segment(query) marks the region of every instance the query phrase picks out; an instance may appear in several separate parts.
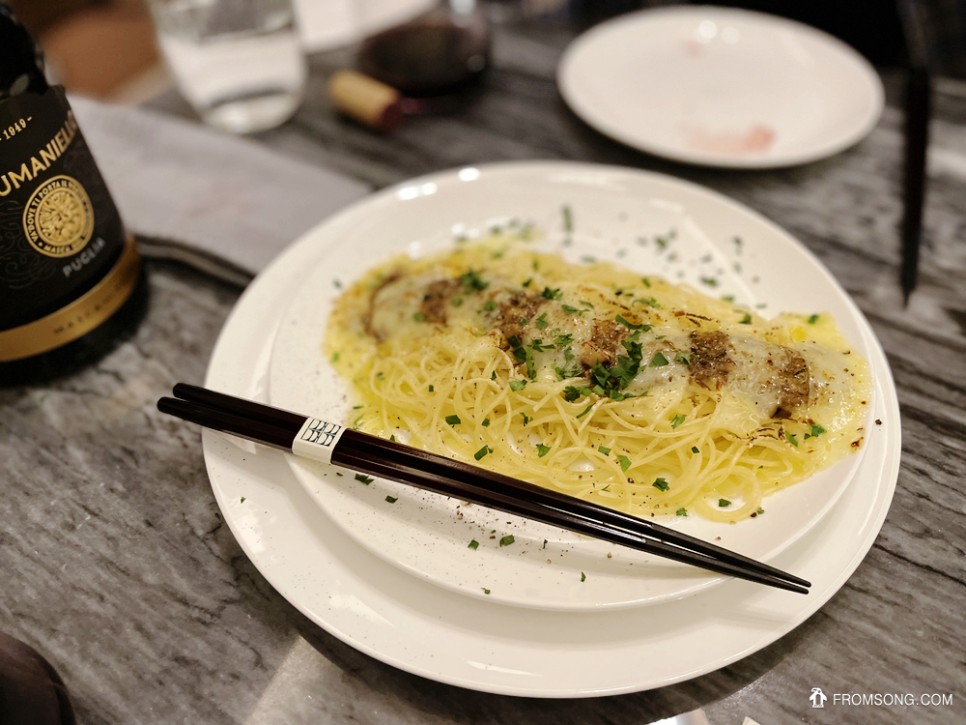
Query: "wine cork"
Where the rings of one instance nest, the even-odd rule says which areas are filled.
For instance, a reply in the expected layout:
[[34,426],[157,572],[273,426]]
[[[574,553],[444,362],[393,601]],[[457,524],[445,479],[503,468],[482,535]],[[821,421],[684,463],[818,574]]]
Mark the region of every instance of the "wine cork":
[[328,94],[333,103],[339,111],[371,128],[387,132],[398,126],[403,120],[402,97],[397,90],[369,76],[355,71],[342,70],[334,73],[330,78],[328,84]]

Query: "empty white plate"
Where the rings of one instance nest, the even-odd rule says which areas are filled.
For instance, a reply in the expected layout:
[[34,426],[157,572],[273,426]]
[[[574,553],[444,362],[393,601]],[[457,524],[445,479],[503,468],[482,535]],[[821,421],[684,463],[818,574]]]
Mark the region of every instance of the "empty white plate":
[[558,83],[562,96],[575,113],[600,132],[637,149],[682,162],[730,168],[764,168],[796,165],[832,155],[858,142],[874,127],[882,112],[884,95],[880,78],[866,60],[846,44],[814,28],[782,18],[743,10],[701,6],[664,8],[628,14],[596,26],[575,40],[564,54],[558,69]]

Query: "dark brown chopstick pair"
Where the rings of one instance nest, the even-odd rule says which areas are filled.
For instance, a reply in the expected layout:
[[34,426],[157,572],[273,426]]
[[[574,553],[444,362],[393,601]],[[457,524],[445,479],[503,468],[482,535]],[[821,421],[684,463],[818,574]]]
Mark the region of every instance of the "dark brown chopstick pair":
[[927,181],[927,161],[929,142],[929,127],[932,114],[932,91],[931,54],[937,45],[930,37],[929,13],[915,0],[899,0],[896,5],[906,48],[907,69],[903,100],[904,120],[903,211],[901,225],[902,260],[900,276],[904,305],[908,305],[910,296],[917,284],[920,250],[924,231],[923,222]]
[[158,410],[197,424],[362,473],[388,479],[538,521],[704,569],[798,593],[808,594],[810,582],[765,564],[654,523],[481,468],[316,419],[180,382],[173,389],[174,398],[164,397],[158,401]]

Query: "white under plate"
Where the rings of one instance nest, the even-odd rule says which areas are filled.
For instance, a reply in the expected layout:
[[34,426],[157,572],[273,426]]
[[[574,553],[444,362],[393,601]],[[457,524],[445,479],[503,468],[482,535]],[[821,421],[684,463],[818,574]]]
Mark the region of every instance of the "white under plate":
[[[807,597],[734,580],[680,602],[602,612],[550,612],[502,605],[457,594],[419,580],[366,551],[344,533],[314,501],[292,474],[280,452],[211,431],[204,432],[204,451],[213,490],[224,518],[246,554],[274,588],[312,621],[351,646],[395,667],[435,680],[487,692],[534,697],[569,697],[607,695],[650,689],[693,678],[729,664],[772,643],[812,615],[845,583],[871,546],[885,518],[896,483],[901,442],[897,399],[885,356],[864,324],[858,336],[867,351],[876,383],[874,416],[883,422],[869,431],[863,465],[837,504],[816,527],[771,562],[814,582]],[[313,231],[286,251],[250,285],[225,324],[210,362],[207,387],[267,402],[268,363],[281,316],[325,250]],[[355,240],[357,211],[352,208],[324,224]],[[553,165],[561,173],[586,174],[591,166]],[[418,181],[384,193],[391,194],[420,185]]]
[[866,60],[846,44],[810,26],[766,14],[708,6],[657,8],[620,16],[595,27],[573,41],[558,66],[558,86],[566,102],[577,115],[600,132],[637,149],[686,163],[735,168],[763,168],[795,165],[830,156],[858,142],[875,126],[883,109],[884,95],[880,79]]
[[[641,273],[686,282],[713,295],[734,294],[737,300],[767,316],[782,311],[832,313],[862,356],[870,357],[874,349],[863,341],[870,331],[858,310],[824,268],[790,236],[752,211],[712,191],[666,176],[623,168],[560,163],[475,167],[433,175],[373,196],[309,235],[318,251],[283,318],[271,357],[269,387],[271,404],[348,425],[353,418],[351,391],[322,354],[322,341],[331,304],[343,288],[375,264],[405,251],[415,256],[453,247],[455,237],[485,235],[493,226],[505,228],[512,223],[533,223],[540,239],[529,247],[558,253],[576,262],[587,257],[616,262]],[[383,479],[366,486],[338,468],[292,457],[295,474],[318,505],[359,545],[416,575],[441,586],[500,603],[554,610],[584,610],[636,606],[683,598],[722,581],[721,576]],[[765,515],[734,524],[671,516],[656,521],[760,560],[768,560],[814,527],[842,494],[863,462],[864,448],[833,467],[764,501]],[[513,534],[514,544],[502,547],[500,538]]]

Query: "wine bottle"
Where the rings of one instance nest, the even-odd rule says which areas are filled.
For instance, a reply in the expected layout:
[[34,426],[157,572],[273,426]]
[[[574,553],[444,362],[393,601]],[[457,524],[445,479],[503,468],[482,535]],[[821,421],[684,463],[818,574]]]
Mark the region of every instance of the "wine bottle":
[[43,65],[43,58],[31,37],[6,4],[0,2],[0,79],[0,100],[28,91],[42,92],[47,88]]
[[42,379],[65,373],[102,355],[139,318],[146,300],[141,260],[133,238],[127,234],[108,189],[79,128],[63,87],[48,85],[39,47],[5,2],[0,0],[0,385]]

